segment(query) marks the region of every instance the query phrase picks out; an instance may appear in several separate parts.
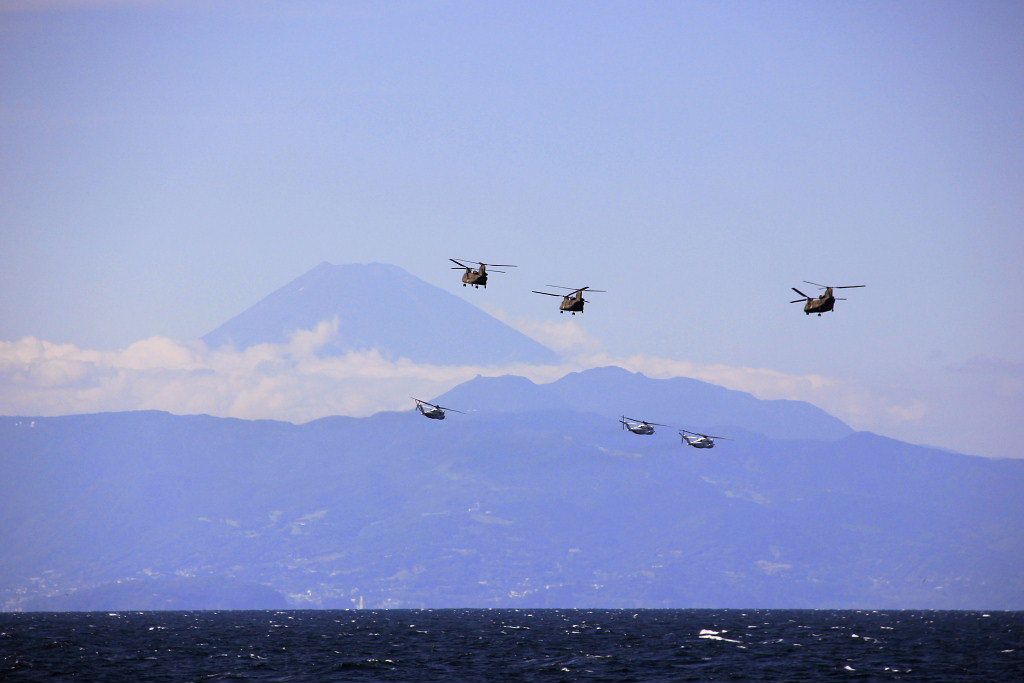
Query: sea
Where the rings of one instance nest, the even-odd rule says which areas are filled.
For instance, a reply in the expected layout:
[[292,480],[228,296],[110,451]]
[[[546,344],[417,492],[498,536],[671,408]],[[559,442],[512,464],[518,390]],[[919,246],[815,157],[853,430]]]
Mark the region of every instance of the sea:
[[7,681],[381,681],[941,681],[1024,681],[1024,612],[796,610],[637,609],[444,609],[424,610],[119,612],[99,613],[0,613],[0,680]]

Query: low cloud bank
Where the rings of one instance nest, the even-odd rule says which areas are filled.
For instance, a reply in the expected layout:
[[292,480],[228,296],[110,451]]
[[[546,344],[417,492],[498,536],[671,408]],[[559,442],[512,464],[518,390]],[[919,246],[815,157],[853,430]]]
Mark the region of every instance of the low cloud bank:
[[30,338],[14,342],[0,342],[0,413],[11,415],[51,415],[147,409],[158,409],[180,414],[207,414],[248,419],[277,419],[300,423],[330,415],[366,416],[382,410],[400,410],[410,408],[409,396],[432,397],[476,376],[521,375],[539,383],[552,382],[569,372],[613,364],[656,378],[686,376],[749,392],[761,398],[784,398],[810,401],[859,428],[883,429],[896,423],[921,419],[925,412],[922,404],[893,405],[862,389],[822,375],[791,375],[772,370],[696,363],[640,354],[624,357],[611,356],[575,322],[542,323],[523,330],[567,354],[567,360],[560,365],[441,366],[386,359],[374,350],[323,358],[316,351],[336,334],[339,323],[336,319],[294,334],[286,344],[264,344],[240,350],[229,347],[209,349],[200,341],[183,342],[156,336],[117,351],[97,351]]

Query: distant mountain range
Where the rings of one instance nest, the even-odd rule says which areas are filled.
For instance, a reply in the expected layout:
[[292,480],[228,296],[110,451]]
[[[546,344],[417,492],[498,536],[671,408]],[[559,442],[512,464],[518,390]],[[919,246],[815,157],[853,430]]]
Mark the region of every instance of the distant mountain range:
[[554,383],[538,385],[525,378],[514,376],[480,377],[460,385],[436,399],[440,404],[457,408],[494,412],[515,412],[544,409],[567,410],[613,416],[624,414],[629,417],[715,433],[718,428],[753,432],[779,438],[796,438],[834,440],[854,432],[845,423],[809,403],[789,400],[760,400],[748,393],[732,390],[690,378],[654,379],[616,367],[603,367],[569,374]]
[[[984,459],[916,446],[856,431],[812,406],[796,402],[766,401],[691,380],[654,380],[616,368],[600,368],[540,386],[518,377],[477,378],[438,398],[442,404],[476,411],[432,422],[411,411],[362,418],[330,417],[303,425],[144,412],[41,418],[0,418],[0,545],[0,602],[4,609],[116,609],[152,607],[275,606],[280,595],[293,607],[712,607],[1024,609],[1024,461]],[[709,452],[684,447],[671,428],[646,437],[621,431],[615,419],[620,413],[734,436]]]
[[338,334],[318,351],[323,356],[341,355],[348,352],[375,349],[388,359],[406,358],[416,362],[443,365],[507,365],[513,363],[550,364],[558,362],[558,354],[453,294],[415,277],[398,266],[376,263],[368,264],[334,265],[324,262],[266,297],[251,307],[201,338],[210,347],[229,345],[242,349],[264,343],[285,343],[294,331],[314,329],[320,322],[338,320]]

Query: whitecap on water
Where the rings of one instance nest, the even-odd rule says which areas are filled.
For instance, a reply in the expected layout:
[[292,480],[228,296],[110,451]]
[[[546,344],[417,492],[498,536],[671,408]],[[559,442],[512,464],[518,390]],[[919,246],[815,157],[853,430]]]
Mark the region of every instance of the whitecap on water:
[[702,629],[698,635],[698,638],[715,640],[728,642],[739,643],[739,640],[725,638],[717,634],[723,633],[728,631],[721,631],[721,632],[708,629]]

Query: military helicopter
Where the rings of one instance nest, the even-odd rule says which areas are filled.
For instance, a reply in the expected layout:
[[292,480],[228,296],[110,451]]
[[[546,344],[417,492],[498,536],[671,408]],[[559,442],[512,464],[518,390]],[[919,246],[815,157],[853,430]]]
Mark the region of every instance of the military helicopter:
[[[514,265],[504,264],[486,264],[479,262],[464,260],[448,259],[459,266],[451,269],[464,270],[462,278],[463,286],[471,285],[474,287],[482,286],[486,288],[488,277],[488,273],[487,269],[488,265],[495,265],[499,267],[518,267]],[[478,269],[465,265],[465,263],[476,264]],[[505,271],[493,270],[489,272],[505,273]]]
[[658,423],[653,423],[642,420],[638,420],[634,418],[628,418],[624,416],[620,416],[620,422],[624,428],[635,434],[642,435],[651,435],[655,433],[654,426],[669,426]]
[[803,281],[816,286],[825,290],[819,297],[815,298],[809,296],[794,287],[792,289],[804,298],[789,302],[794,303],[805,302],[804,310],[806,314],[816,313],[820,316],[824,312],[832,311],[837,300],[846,300],[845,298],[833,297],[833,289],[865,287],[867,285],[841,286],[828,286],[822,285],[808,281]]
[[[449,411],[464,414],[464,411],[460,411],[449,408],[442,407],[422,400],[411,397],[416,403],[416,409],[425,417],[432,419],[442,420],[445,419],[445,411]],[[430,410],[424,410],[424,405],[432,407]]]
[[588,287],[574,288],[550,285],[546,286],[562,289],[570,290],[570,294],[564,295],[533,290],[531,292],[551,296],[561,296],[563,300],[560,305],[560,314],[570,310],[573,316],[577,312],[582,312],[584,308],[584,304],[590,302],[583,298],[583,291],[594,292],[605,292],[605,290],[595,290]]
[[[714,448],[715,444],[714,439],[721,439],[732,440],[726,437],[706,435],[679,428],[679,434],[684,444],[687,444],[695,448],[704,449]],[[685,436],[688,434],[693,435],[693,437]]]

